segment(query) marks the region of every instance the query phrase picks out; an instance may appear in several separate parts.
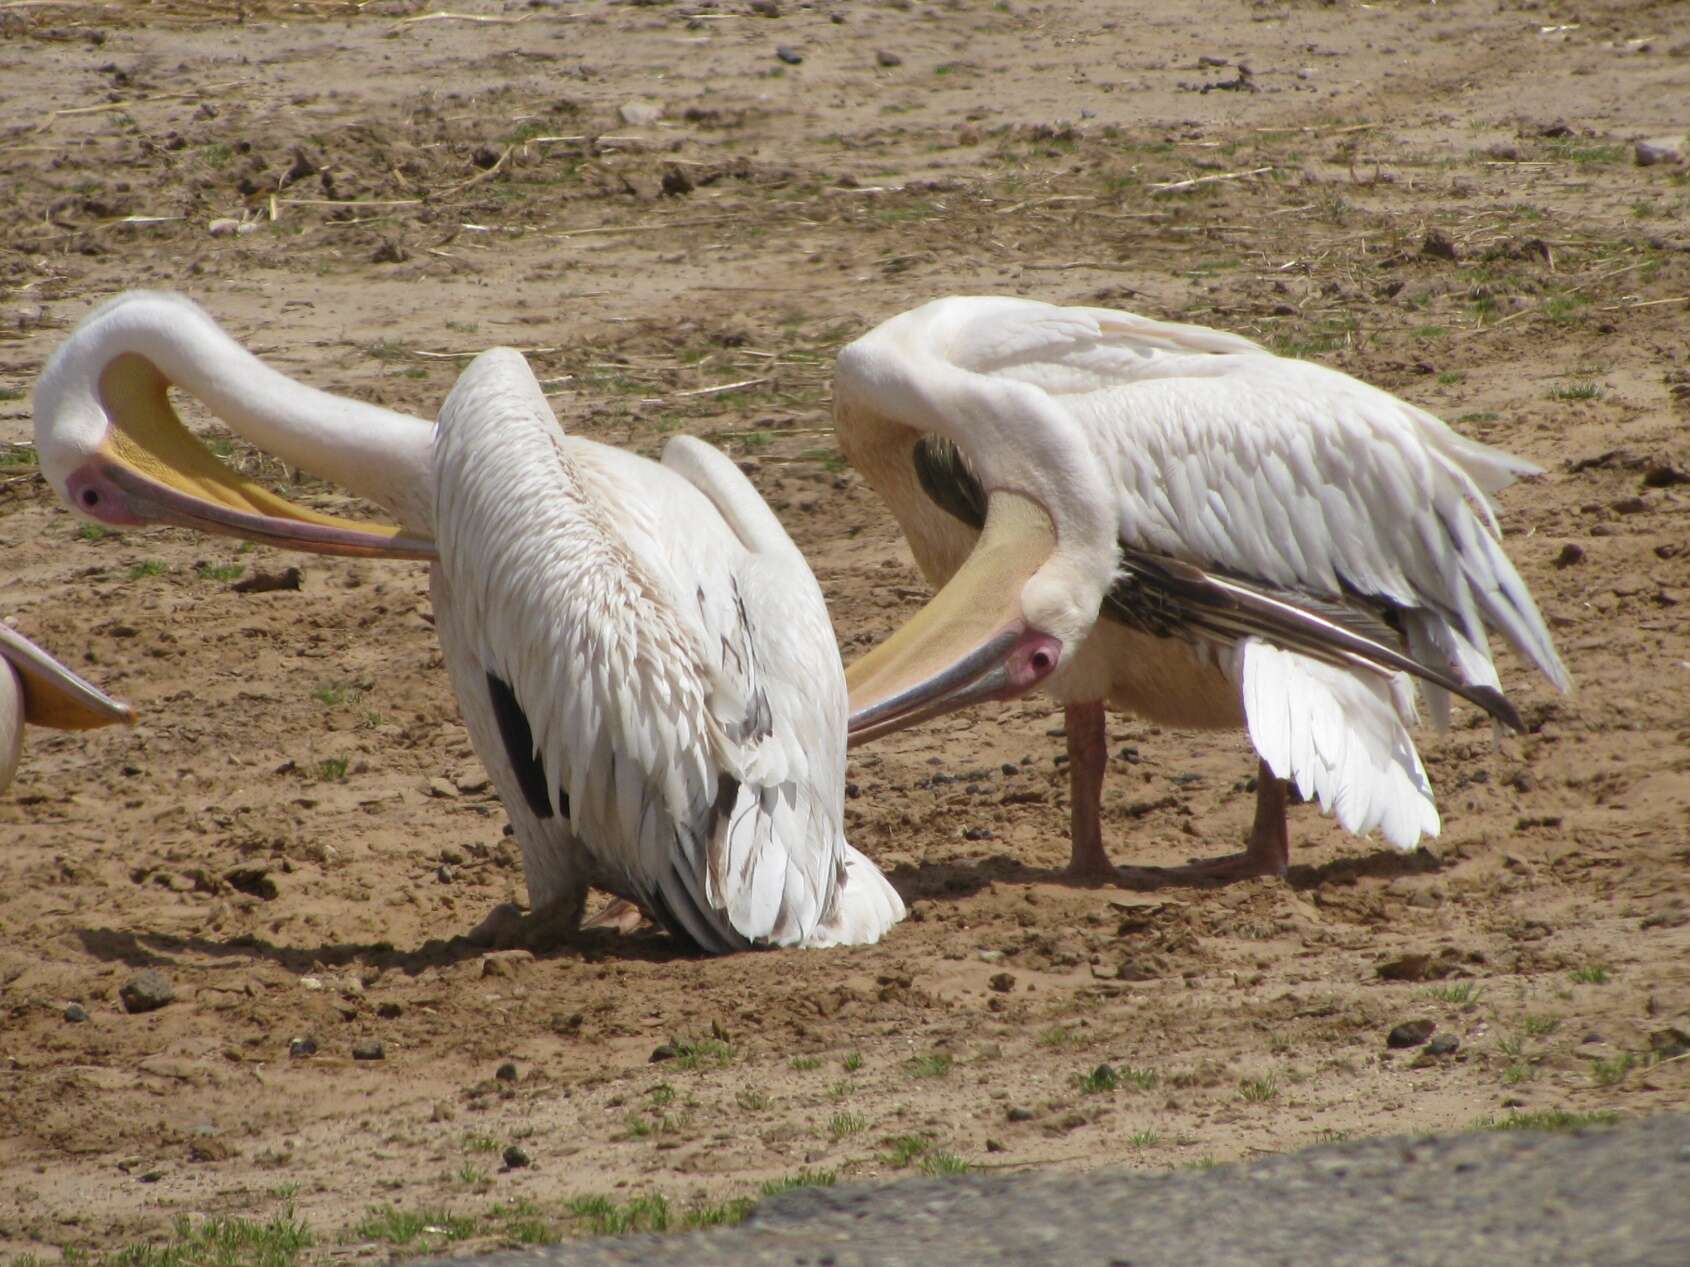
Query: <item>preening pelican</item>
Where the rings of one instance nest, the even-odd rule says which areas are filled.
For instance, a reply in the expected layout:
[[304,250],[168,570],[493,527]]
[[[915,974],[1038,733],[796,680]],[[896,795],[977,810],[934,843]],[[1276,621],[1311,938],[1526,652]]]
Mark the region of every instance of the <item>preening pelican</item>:
[[[757,944],[820,946],[877,940],[905,911],[885,876],[843,839],[846,696],[842,669],[819,587],[779,524],[732,462],[696,440],[672,440],[661,464],[562,433],[524,359],[507,349],[484,354],[461,377],[436,426],[410,416],[310,389],[262,365],[187,299],[133,291],[91,313],[45,368],[36,393],[36,435],[43,471],[71,507],[106,524],[170,522],[318,552],[429,559],[436,622],[464,722],[514,824],[532,904],[543,925],[575,927],[589,883],[642,904],[677,936],[715,953]],[[171,386],[190,394],[257,446],[374,500],[400,520],[398,529],[316,515],[233,475],[190,436],[167,398]]]
[[1570,682],[1532,598],[1502,549],[1489,495],[1538,468],[1457,434],[1432,415],[1336,370],[1276,355],[1237,335],[1102,309],[1068,308],[1008,297],[948,297],[890,318],[840,352],[835,383],[836,426],[843,452],[893,511],[936,595],[909,623],[848,668],[853,743],[983,700],[1011,698],[1041,686],[1064,703],[1072,787],[1070,872],[1079,878],[1113,875],[1101,838],[1100,799],[1106,756],[1105,704],[1175,727],[1246,728],[1261,760],[1256,815],[1246,852],[1190,868],[1211,875],[1283,874],[1287,866],[1286,779],[1358,835],[1376,829],[1403,850],[1440,828],[1431,788],[1410,735],[1416,679],[1437,725],[1447,726],[1452,693],[1519,729],[1488,650],[1487,629],[1498,631],[1563,691]]
[[20,757],[25,723],[60,729],[81,730],[134,721],[134,714],[129,705],[115,700],[67,668],[6,623],[0,621],[0,793],[12,782]]

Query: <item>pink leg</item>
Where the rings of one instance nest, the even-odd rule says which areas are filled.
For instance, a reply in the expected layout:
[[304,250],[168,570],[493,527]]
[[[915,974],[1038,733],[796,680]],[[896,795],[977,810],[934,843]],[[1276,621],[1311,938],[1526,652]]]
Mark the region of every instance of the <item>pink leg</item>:
[[1065,706],[1065,721],[1071,780],[1071,860],[1066,873],[1070,878],[1086,882],[1113,881],[1118,876],[1103,847],[1101,825],[1101,801],[1102,783],[1107,761],[1107,735],[1104,706],[1101,700]]
[[1256,816],[1245,852],[1193,863],[1183,867],[1169,868],[1165,874],[1226,879],[1268,876],[1283,877],[1289,866],[1289,842],[1286,818],[1287,796],[1285,782],[1273,775],[1266,761],[1259,762]]

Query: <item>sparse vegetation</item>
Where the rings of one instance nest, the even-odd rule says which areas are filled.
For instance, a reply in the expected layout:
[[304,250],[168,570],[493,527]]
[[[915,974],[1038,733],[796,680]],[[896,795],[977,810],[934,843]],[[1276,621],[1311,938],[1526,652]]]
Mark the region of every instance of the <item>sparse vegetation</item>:
[[1574,970],[1569,974],[1572,981],[1577,984],[1601,985],[1607,983],[1611,977],[1611,970],[1606,964],[1592,963]]
[[1240,1097],[1248,1103],[1266,1103],[1276,1098],[1278,1094],[1277,1084],[1272,1078],[1260,1077],[1241,1080],[1240,1085]]
[[1489,1116],[1474,1122],[1474,1129],[1499,1130],[1567,1131],[1616,1125],[1621,1115],[1612,1111],[1579,1112],[1557,1109],[1522,1111],[1512,1110],[1504,1117]]
[[1462,1006],[1477,1002],[1481,992],[1474,981],[1466,980],[1428,987],[1425,992],[1428,997],[1440,1002],[1456,1006]]
[[836,1140],[860,1133],[866,1129],[867,1121],[860,1113],[841,1111],[833,1114],[829,1120],[827,1128],[830,1136]]
[[940,1051],[936,1051],[910,1058],[906,1063],[906,1068],[910,1076],[917,1079],[932,1079],[943,1078],[949,1075],[953,1067],[954,1060],[951,1054]]

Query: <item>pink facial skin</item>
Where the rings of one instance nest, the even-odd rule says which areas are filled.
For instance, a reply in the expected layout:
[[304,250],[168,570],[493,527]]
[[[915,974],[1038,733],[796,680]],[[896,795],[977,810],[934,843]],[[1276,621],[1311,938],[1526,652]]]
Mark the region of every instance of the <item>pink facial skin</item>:
[[1036,631],[1029,631],[1011,651],[1003,666],[1007,682],[999,697],[1005,699],[1017,697],[1030,690],[1053,672],[1060,661],[1062,643],[1051,635]]
[[105,524],[122,527],[140,527],[148,522],[131,509],[128,494],[110,479],[95,459],[74,470],[65,481],[64,497],[81,512]]

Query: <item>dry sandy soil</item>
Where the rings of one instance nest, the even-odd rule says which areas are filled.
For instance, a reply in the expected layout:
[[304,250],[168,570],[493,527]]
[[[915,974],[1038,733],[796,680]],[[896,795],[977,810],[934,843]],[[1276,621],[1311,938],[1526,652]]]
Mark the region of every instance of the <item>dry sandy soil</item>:
[[[564,1236],[614,1222],[608,1206],[707,1215],[775,1180],[982,1167],[1183,1167],[1351,1135],[1462,1128],[1514,1107],[1646,1114],[1687,1102],[1690,1028],[1690,356],[1690,168],[1635,165],[1632,142],[1690,124],[1690,11],[1675,3],[1285,2],[612,4],[460,4],[445,18],[419,3],[87,4],[8,0],[0,20],[0,614],[142,710],[137,727],[73,737],[32,731],[21,776],[0,804],[0,1255],[20,1262],[167,1238],[176,1215],[292,1216],[311,1230],[310,1262]],[[1531,729],[1498,745],[1471,709],[1422,747],[1446,818],[1442,838],[1406,857],[1297,809],[1290,882],[1106,890],[1064,887],[1067,811],[1059,710],[1039,699],[944,720],[854,755],[850,829],[910,900],[911,919],[877,948],[690,960],[657,936],[593,937],[555,954],[481,953],[460,938],[497,903],[524,896],[515,852],[447,691],[420,567],[293,557],[175,531],[96,534],[59,509],[27,450],[31,387],[46,357],[91,304],[134,285],[186,290],[274,365],[313,384],[431,415],[466,355],[498,342],[526,348],[571,430],[650,452],[677,428],[707,436],[742,460],[816,566],[849,658],[915,610],[925,590],[886,512],[838,457],[828,423],[828,366],[838,345],[889,314],[945,292],[1000,292],[1115,306],[1233,329],[1368,378],[1545,467],[1502,498],[1511,551],[1550,617],[1578,690],[1560,699],[1509,656],[1503,673]],[[1115,717],[1105,826],[1116,861],[1160,865],[1233,848],[1251,815],[1245,737],[1176,733]],[[1386,1049],[1387,1030],[1423,1018],[1461,1044],[1442,1059]],[[224,439],[228,459],[328,506],[338,493]],[[172,1004],[131,1016],[117,991],[145,966],[173,980]],[[232,580],[294,567],[299,589],[238,593]],[[1122,1085],[1086,1090],[1078,1077],[1107,1062]],[[375,1039],[386,1059],[354,1062],[353,1044]]]

